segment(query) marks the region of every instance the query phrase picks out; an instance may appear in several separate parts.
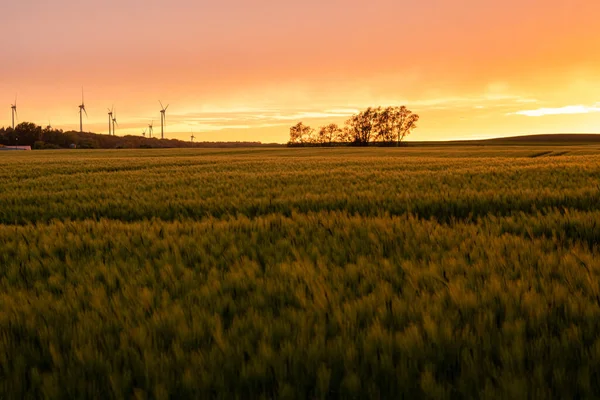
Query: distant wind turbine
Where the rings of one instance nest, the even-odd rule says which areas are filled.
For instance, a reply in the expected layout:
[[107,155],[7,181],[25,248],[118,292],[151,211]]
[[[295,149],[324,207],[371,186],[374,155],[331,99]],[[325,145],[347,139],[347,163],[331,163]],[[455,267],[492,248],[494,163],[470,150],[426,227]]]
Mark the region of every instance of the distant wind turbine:
[[146,129],[144,129],[142,133],[143,137],[147,136],[146,135]]
[[191,141],[193,144],[195,137],[192,133],[191,137]]
[[113,115],[114,105],[113,105],[112,109],[108,109],[107,107],[109,120],[108,122],[109,132],[109,136],[114,133],[113,132],[111,129],[112,127],[111,123],[112,124]]
[[115,124],[118,126],[118,123],[116,117],[116,112],[112,112],[114,113],[114,115],[112,119],[112,133],[114,137],[116,133]]
[[87,118],[88,116],[87,112],[85,108],[84,98],[83,87],[82,89],[82,102],[80,106],[79,104],[80,126],[80,130],[81,134],[83,131],[82,116],[84,112]]
[[18,118],[17,109],[17,95],[15,95],[15,100],[14,104],[11,104],[12,123],[12,128],[14,131],[15,127],[15,118]]
[[51,130],[52,128],[50,120],[49,119],[48,124],[46,128],[47,130]]
[[161,139],[164,139],[164,126],[166,123],[166,110],[168,109],[169,105],[168,105],[165,107],[163,106],[161,101],[159,99],[159,102],[162,108],[160,112],[161,114]]
[[153,122],[152,120],[151,124],[148,125],[149,138],[152,138],[153,130]]

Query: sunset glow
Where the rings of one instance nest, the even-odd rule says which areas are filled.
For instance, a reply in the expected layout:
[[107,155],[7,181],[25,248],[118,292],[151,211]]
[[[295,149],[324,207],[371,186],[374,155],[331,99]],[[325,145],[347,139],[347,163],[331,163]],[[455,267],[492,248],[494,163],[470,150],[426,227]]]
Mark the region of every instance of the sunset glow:
[[188,139],[192,130],[199,141],[241,140],[245,141],[286,142],[289,126],[300,121],[315,127],[330,122],[342,123],[354,112],[368,106],[406,105],[421,116],[419,127],[408,140],[447,140],[543,133],[600,133],[600,36],[597,31],[600,2],[591,0],[509,0],[502,2],[429,0],[418,2],[390,0],[361,1],[311,0],[300,2],[262,0],[251,2],[238,0],[206,1],[178,0],[167,2],[155,0],[56,1],[24,0],[4,4],[0,17],[2,52],[0,67],[0,127],[10,125],[10,105],[18,93],[19,119],[66,130],[78,129],[82,85],[89,119],[84,119],[84,129],[107,134],[107,111],[114,103],[119,123],[116,135],[139,134],[151,122],[160,125],[159,100],[168,105],[166,137]]

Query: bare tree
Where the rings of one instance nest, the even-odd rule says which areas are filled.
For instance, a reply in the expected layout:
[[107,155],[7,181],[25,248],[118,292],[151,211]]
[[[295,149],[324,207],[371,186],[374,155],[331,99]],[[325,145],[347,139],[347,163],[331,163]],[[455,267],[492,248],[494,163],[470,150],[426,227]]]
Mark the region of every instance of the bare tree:
[[379,108],[375,110],[373,125],[374,139],[389,144],[396,142],[398,144],[416,127],[416,123],[419,119],[418,115],[413,113],[404,106],[399,107],[386,107],[385,109]]
[[293,145],[296,144],[302,144],[311,143],[313,140],[313,136],[314,130],[309,126],[305,125],[301,122],[290,128],[290,137],[289,144]]
[[383,142],[388,143],[395,141],[394,128],[394,124],[396,113],[394,107],[388,107],[383,109],[379,107],[374,118],[374,123],[375,139]]
[[367,146],[371,139],[375,122],[375,117],[377,114],[377,110],[370,107],[356,115],[352,116],[346,123],[354,144],[361,146]]
[[331,146],[332,142],[336,141],[340,135],[342,131],[337,124],[329,124],[329,125],[321,127],[318,134],[318,142],[322,144],[327,144]]
[[419,115],[414,113],[404,106],[396,107],[394,114],[393,132],[396,138],[397,145],[418,126],[416,124],[419,120]]
[[337,142],[344,143],[348,143],[352,142],[353,138],[350,128],[348,126],[344,126],[344,128],[340,129],[340,131],[337,137]]

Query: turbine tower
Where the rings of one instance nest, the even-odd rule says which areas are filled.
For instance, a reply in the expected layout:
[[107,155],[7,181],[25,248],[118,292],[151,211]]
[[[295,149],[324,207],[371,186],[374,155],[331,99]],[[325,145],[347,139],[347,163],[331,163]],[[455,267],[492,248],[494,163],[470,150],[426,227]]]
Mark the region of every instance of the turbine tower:
[[116,132],[115,127],[115,123],[118,127],[118,123],[116,117],[116,112],[114,112],[114,116],[112,118],[112,133],[114,137]]
[[161,139],[164,139],[164,126],[166,122],[166,115],[165,115],[167,108],[168,110],[169,105],[168,105],[165,107],[163,106],[161,101],[159,99],[159,102],[162,108],[160,112],[161,114]]
[[17,109],[17,96],[15,96],[15,100],[14,104],[11,104],[12,123],[12,128],[14,131],[15,127],[15,118],[18,118]]
[[80,133],[83,133],[82,116],[84,112],[86,116],[87,117],[89,117],[85,108],[84,98],[83,87],[82,89],[82,102],[80,106],[79,104],[80,126]]
[[153,122],[152,120],[151,124],[148,125],[148,128],[149,138],[152,138],[153,130]]
[[111,129],[112,127],[111,125],[113,117],[113,113],[114,107],[113,105],[112,109],[107,109],[108,111],[109,123],[108,121],[109,132],[109,136],[114,133],[113,132]]

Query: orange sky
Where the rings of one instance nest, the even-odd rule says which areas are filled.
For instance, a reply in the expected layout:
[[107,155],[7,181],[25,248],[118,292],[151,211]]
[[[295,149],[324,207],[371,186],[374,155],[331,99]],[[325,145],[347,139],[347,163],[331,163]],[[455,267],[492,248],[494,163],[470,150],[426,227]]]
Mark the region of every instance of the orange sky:
[[355,111],[367,106],[404,104],[421,115],[421,122],[410,140],[466,139],[531,133],[600,132],[600,0],[507,0],[500,2],[477,0],[370,1],[308,0],[295,2],[276,0],[164,1],[152,0],[56,1],[21,0],[4,4],[0,18],[0,100],[6,107],[0,115],[0,125],[10,125],[10,106],[17,92],[19,119],[68,130],[77,128],[81,86],[85,88],[88,117],[84,122],[85,130],[107,133],[106,109],[114,104],[120,125],[117,134],[140,134],[152,119],[159,126],[159,99],[168,104],[166,136],[189,139],[191,129],[198,140],[240,140],[286,142],[289,126],[300,120],[315,127],[330,121],[341,123]]

